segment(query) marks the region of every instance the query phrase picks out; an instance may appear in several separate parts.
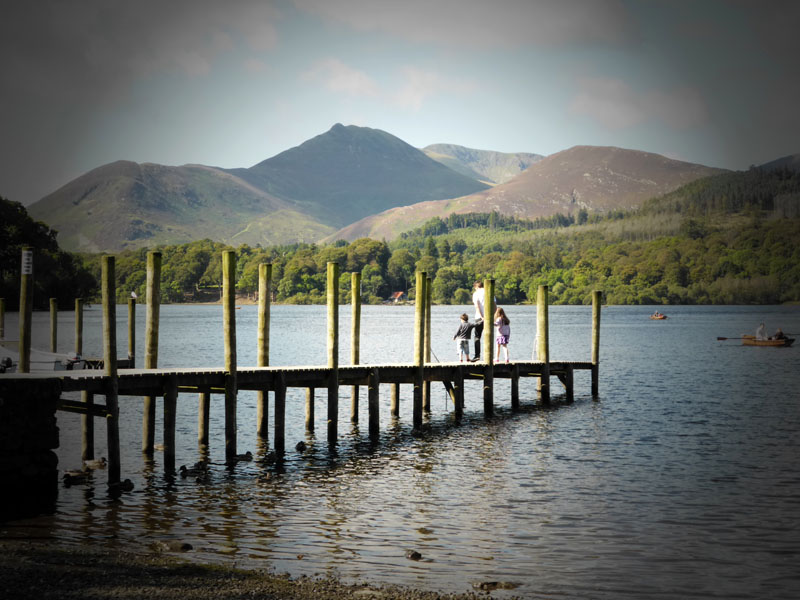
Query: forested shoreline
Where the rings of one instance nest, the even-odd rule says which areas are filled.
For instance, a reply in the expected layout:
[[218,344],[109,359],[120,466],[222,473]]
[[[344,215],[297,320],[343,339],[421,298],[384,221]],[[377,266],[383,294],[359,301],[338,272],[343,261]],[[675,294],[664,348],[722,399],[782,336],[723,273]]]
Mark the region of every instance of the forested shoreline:
[[[254,296],[258,287],[258,264],[273,264],[273,303],[320,304],[325,302],[326,263],[336,261],[341,268],[340,297],[346,302],[350,293],[350,272],[361,272],[363,302],[384,303],[395,291],[407,292],[412,300],[415,271],[425,271],[432,279],[433,302],[441,304],[469,304],[473,280],[494,277],[498,301],[505,304],[534,302],[539,284],[548,284],[553,304],[589,304],[592,290],[603,289],[608,304],[771,304],[800,302],[800,250],[794,241],[800,238],[800,174],[789,170],[751,170],[701,179],[665,196],[648,201],[640,210],[599,214],[579,208],[571,215],[558,215],[533,221],[495,214],[450,215],[447,219],[433,218],[418,229],[390,242],[362,238],[349,243],[342,240],[329,245],[301,244],[268,247],[230,246],[209,240],[152,248],[162,253],[162,301],[167,302],[212,301],[220,296],[222,250],[237,250],[237,294]],[[123,251],[116,255],[118,300],[123,301],[132,293],[145,297],[147,249]],[[100,280],[100,254],[74,256],[76,274],[90,274]],[[18,264],[18,251],[8,249],[2,284],[10,288],[9,263]],[[54,233],[45,228],[46,239],[54,240]],[[83,285],[81,294],[91,298]]]

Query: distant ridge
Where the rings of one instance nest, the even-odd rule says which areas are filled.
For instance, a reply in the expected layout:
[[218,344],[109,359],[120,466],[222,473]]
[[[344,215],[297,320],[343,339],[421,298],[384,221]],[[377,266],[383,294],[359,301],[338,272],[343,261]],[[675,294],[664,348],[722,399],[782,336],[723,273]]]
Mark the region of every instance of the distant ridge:
[[451,144],[433,144],[421,149],[430,157],[458,172],[473,178],[493,184],[500,184],[509,181],[536,162],[544,158],[543,155],[528,153],[506,153],[484,150],[479,150]]
[[602,212],[617,209],[629,209],[639,206],[644,200],[669,192],[693,180],[726,171],[671,159],[657,154],[611,147],[577,146],[539,160],[510,181],[487,190],[459,198],[418,204],[389,210],[362,220],[340,230],[326,239],[355,239],[359,237],[368,237],[392,239],[404,231],[409,231],[433,217],[446,217],[449,213],[488,212],[496,211],[503,214],[529,218],[545,217],[558,213],[569,214],[580,209]]
[[794,154],[779,158],[764,164],[760,165],[760,168],[771,170],[775,169],[786,168],[795,171],[800,171],[800,154]]

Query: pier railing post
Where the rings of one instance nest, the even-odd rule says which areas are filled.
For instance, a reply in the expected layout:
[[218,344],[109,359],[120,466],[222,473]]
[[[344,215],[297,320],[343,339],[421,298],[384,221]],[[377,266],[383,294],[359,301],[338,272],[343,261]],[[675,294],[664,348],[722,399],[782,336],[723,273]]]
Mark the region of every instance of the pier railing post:
[[[270,305],[271,297],[272,263],[261,263],[259,267],[258,334],[257,364],[260,368],[269,366]],[[262,439],[268,439],[269,401],[269,391],[260,389],[257,393],[257,436]]]
[[418,271],[416,275],[415,310],[414,353],[414,362],[416,370],[413,393],[413,429],[422,429],[422,411],[424,375],[424,352],[426,287],[427,273]]
[[50,353],[57,353],[57,329],[58,313],[57,298],[50,298],[49,302],[50,314]]
[[[425,291],[425,312],[424,359],[426,364],[431,362],[431,312],[432,290],[432,279],[426,276]],[[425,381],[423,388],[423,411],[430,412],[431,408],[431,381]]]
[[339,345],[338,335],[339,265],[335,262],[327,262],[327,350],[328,366],[330,373],[328,384],[327,426],[328,444],[332,447],[337,443],[338,431],[338,357]]
[[548,285],[540,285],[538,289],[537,298],[537,338],[538,342],[537,355],[539,360],[543,362],[541,374],[538,385],[538,389],[543,403],[547,405],[550,401],[549,328],[548,297]]
[[592,340],[591,361],[592,365],[591,374],[591,392],[593,396],[597,396],[599,388],[599,366],[600,332],[601,311],[602,297],[602,291],[594,290],[592,298]]
[[484,284],[485,295],[484,304],[484,317],[483,348],[484,360],[485,364],[484,373],[483,399],[484,403],[484,414],[488,417],[493,415],[493,382],[494,336],[495,288],[495,279],[485,279]]
[[136,299],[132,297],[128,299],[128,368],[135,368],[136,338]]
[[21,373],[30,373],[31,328],[33,295],[33,252],[32,247],[22,247],[21,260],[21,277],[19,311],[19,355],[17,371]]
[[105,374],[108,378],[106,392],[106,409],[108,413],[107,424],[108,463],[108,485],[114,485],[120,483],[121,465],[119,431],[118,387],[117,361],[115,264],[114,256],[102,256],[102,263],[103,338],[104,342],[104,351],[103,355]]
[[[361,306],[361,272],[353,272],[351,275],[351,296],[352,314],[351,337],[351,364],[356,365],[360,363],[360,328]],[[358,423],[359,396],[359,385],[354,385],[351,391],[351,422]]]
[[226,461],[231,461],[235,459],[237,447],[237,379],[236,332],[235,307],[236,264],[236,255],[234,250],[225,250],[222,255],[223,281],[223,318],[225,361],[225,451]]
[[[147,253],[146,298],[146,316],[145,339],[144,369],[157,369],[158,354],[160,307],[161,253],[152,251]],[[142,444],[142,452],[148,455],[152,455],[154,451],[155,421],[156,415],[156,396],[145,396],[143,403]]]

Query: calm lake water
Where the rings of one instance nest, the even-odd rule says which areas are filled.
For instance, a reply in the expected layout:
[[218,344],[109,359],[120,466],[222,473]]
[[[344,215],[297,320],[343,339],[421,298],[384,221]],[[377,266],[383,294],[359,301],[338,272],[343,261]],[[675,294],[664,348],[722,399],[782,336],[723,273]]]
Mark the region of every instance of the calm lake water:
[[[422,435],[411,435],[411,386],[401,386],[401,419],[389,417],[389,386],[381,386],[381,440],[374,446],[367,436],[366,395],[362,389],[360,428],[349,424],[350,388],[340,391],[340,443],[333,454],[326,442],[324,390],[317,390],[317,434],[304,432],[304,390],[287,393],[287,459],[282,468],[256,461],[224,467],[222,397],[212,398],[211,479],[205,484],[163,476],[160,452],[148,463],[141,456],[141,399],[121,397],[123,477],[131,477],[137,488],[116,501],[105,496],[105,473],[98,474],[94,485],[60,488],[56,514],[0,525],[0,537],[50,539],[61,543],[118,546],[144,551],[165,540],[191,542],[187,559],[287,572],[292,575],[336,574],[349,581],[386,582],[448,592],[470,591],[474,582],[498,581],[516,584],[516,589],[493,591],[492,598],[797,598],[800,594],[800,370],[800,341],[792,348],[754,348],[715,339],[754,332],[759,322],[800,334],[800,307],[666,307],[667,321],[649,321],[653,307],[604,307],[602,312],[600,397],[592,399],[588,372],[575,373],[575,403],[567,404],[556,378],[552,407],[536,406],[535,379],[520,381],[522,411],[511,412],[508,382],[496,381],[495,418],[483,418],[480,382],[467,382],[465,420],[456,425],[442,385],[433,383],[432,410]],[[223,365],[221,306],[162,306],[159,366],[219,366]],[[271,365],[325,365],[325,307],[272,307]],[[362,315],[362,363],[410,362],[413,352],[413,307],[364,307]],[[551,307],[551,357],[555,360],[590,360],[591,307]],[[196,395],[179,396],[176,465],[198,461]],[[453,361],[458,317],[467,307],[433,307],[433,351],[440,361]],[[530,359],[535,331],[536,307],[510,307],[512,359]],[[238,449],[262,457],[269,449],[255,440],[255,395],[239,394]],[[255,365],[257,307],[245,306],[236,312],[239,366]],[[61,470],[80,465],[80,416],[59,412]],[[84,354],[100,354],[100,307],[85,312]],[[73,348],[73,314],[59,314],[59,347],[65,352]],[[349,305],[341,307],[341,364],[349,364]],[[49,314],[35,314],[34,347],[49,344]],[[118,307],[120,357],[127,353],[126,306]],[[143,349],[145,306],[137,309],[137,344]],[[98,423],[96,455],[106,455],[104,428]],[[16,332],[16,314],[6,315],[6,332]],[[406,550],[419,551],[422,561],[407,560]],[[309,445],[302,453],[293,448],[301,439]],[[156,442],[161,438],[160,400]]]

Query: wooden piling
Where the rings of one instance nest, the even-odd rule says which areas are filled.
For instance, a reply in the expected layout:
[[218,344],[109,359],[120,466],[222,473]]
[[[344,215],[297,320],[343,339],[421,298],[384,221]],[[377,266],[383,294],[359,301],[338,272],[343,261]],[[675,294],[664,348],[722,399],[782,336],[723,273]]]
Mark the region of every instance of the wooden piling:
[[[84,404],[85,412],[81,414],[82,446],[81,456],[82,460],[92,460],[95,458],[94,453],[94,418],[91,411],[94,405],[94,394],[85,390],[81,392],[81,402]],[[76,356],[80,357],[83,353],[83,299],[77,297],[74,302],[75,318],[75,340],[74,351]]]
[[136,299],[132,297],[128,299],[128,368],[135,368],[136,340],[136,323],[135,319],[136,311]]
[[390,413],[391,416],[397,418],[400,416],[399,406],[400,388],[400,383],[392,383],[391,386]]
[[424,374],[424,353],[426,285],[427,273],[418,271],[416,275],[415,310],[414,353],[414,363],[416,367],[416,376],[414,381],[413,398],[413,429],[422,429],[422,413]]
[[513,364],[511,368],[511,402],[512,410],[518,410],[520,406],[519,393],[519,367],[517,364]]
[[542,369],[541,375],[537,386],[542,402],[547,405],[550,401],[549,334],[548,289],[548,285],[540,285],[538,289],[537,298],[537,336],[538,344],[537,353],[538,359],[544,363]]
[[[162,256],[160,252],[151,251],[147,253],[146,298],[147,305],[146,312],[145,347],[144,364],[145,369],[157,369],[161,291],[160,293],[161,267]],[[156,396],[146,396],[143,402],[142,451],[148,455],[152,455],[154,451],[156,407]]]
[[50,314],[50,353],[57,353],[57,325],[58,315],[57,298],[50,298],[49,302]]
[[[270,316],[272,269],[272,263],[261,263],[259,267],[258,335],[258,345],[257,364],[261,367],[269,366],[269,348]],[[257,395],[257,436],[262,439],[268,439],[269,406],[268,402],[269,394],[268,390],[258,390]]]
[[566,400],[569,404],[574,401],[574,371],[571,365],[567,365],[564,376],[564,383],[566,391]]
[[495,304],[494,300],[495,296],[495,279],[484,279],[484,286],[485,293],[484,306],[484,315],[483,352],[485,365],[484,370],[483,400],[484,406],[484,414],[488,417],[493,415],[493,373],[494,369],[493,365],[494,355],[494,328],[493,324],[494,320]]
[[380,431],[379,396],[379,387],[380,383],[379,372],[377,368],[372,368],[369,376],[368,393],[369,430],[369,436],[373,441],[378,439]]
[[329,446],[333,446],[337,443],[338,431],[338,358],[339,345],[338,338],[339,269],[339,265],[335,262],[327,262],[327,348],[328,366],[331,370],[328,386],[327,427],[328,442]]
[[176,430],[177,408],[178,389],[176,377],[171,376],[166,379],[163,392],[163,406],[164,410],[163,429],[163,441],[164,449],[163,453],[164,473],[171,474],[175,472],[175,459],[176,449],[175,442]]
[[455,392],[454,405],[455,403],[455,416],[457,421],[460,421],[463,416],[464,402],[464,365],[459,365],[456,370],[454,378],[453,385]]
[[21,373],[30,373],[31,328],[33,296],[33,249],[27,246],[22,248],[21,261],[21,277],[19,311],[19,355],[17,371]]
[[286,383],[285,374],[281,371],[276,376],[274,382],[274,423],[274,448],[276,456],[281,457],[285,454],[285,415],[286,393]]
[[225,250],[222,257],[223,277],[223,300],[222,298],[225,360],[225,451],[226,461],[234,460],[237,448],[237,425],[236,421],[237,385],[236,329],[235,314],[236,255],[234,250]]
[[591,392],[593,396],[597,396],[599,392],[599,355],[601,310],[602,298],[602,291],[594,290],[592,298],[592,340],[591,361],[592,365],[591,374]]
[[[425,291],[425,321],[424,350],[424,360],[426,364],[431,362],[431,311],[432,289],[432,279],[426,276]],[[423,387],[423,412],[430,412],[431,408],[431,381],[425,381]]]
[[[355,365],[359,364],[360,358],[360,329],[361,307],[361,273],[353,272],[351,275],[351,300],[352,314],[351,319],[352,323],[351,328],[351,364]],[[359,393],[359,386],[356,385],[351,388],[351,422],[358,423]]]
[[121,466],[119,431],[118,385],[116,338],[116,301],[115,278],[115,260],[113,256],[102,256],[102,281],[103,329],[104,351],[103,355],[105,374],[108,378],[106,391],[107,427],[108,461],[108,484],[116,484],[120,483]]
[[206,392],[200,392],[198,399],[198,446],[201,448],[207,448],[209,441],[210,407],[210,402],[211,394]]
[[74,302],[75,318],[75,340],[74,351],[77,356],[82,356],[83,352],[83,299],[77,297]]
[[312,432],[316,426],[314,424],[315,420],[315,388],[309,386],[306,390],[305,415],[305,423],[306,431]]

